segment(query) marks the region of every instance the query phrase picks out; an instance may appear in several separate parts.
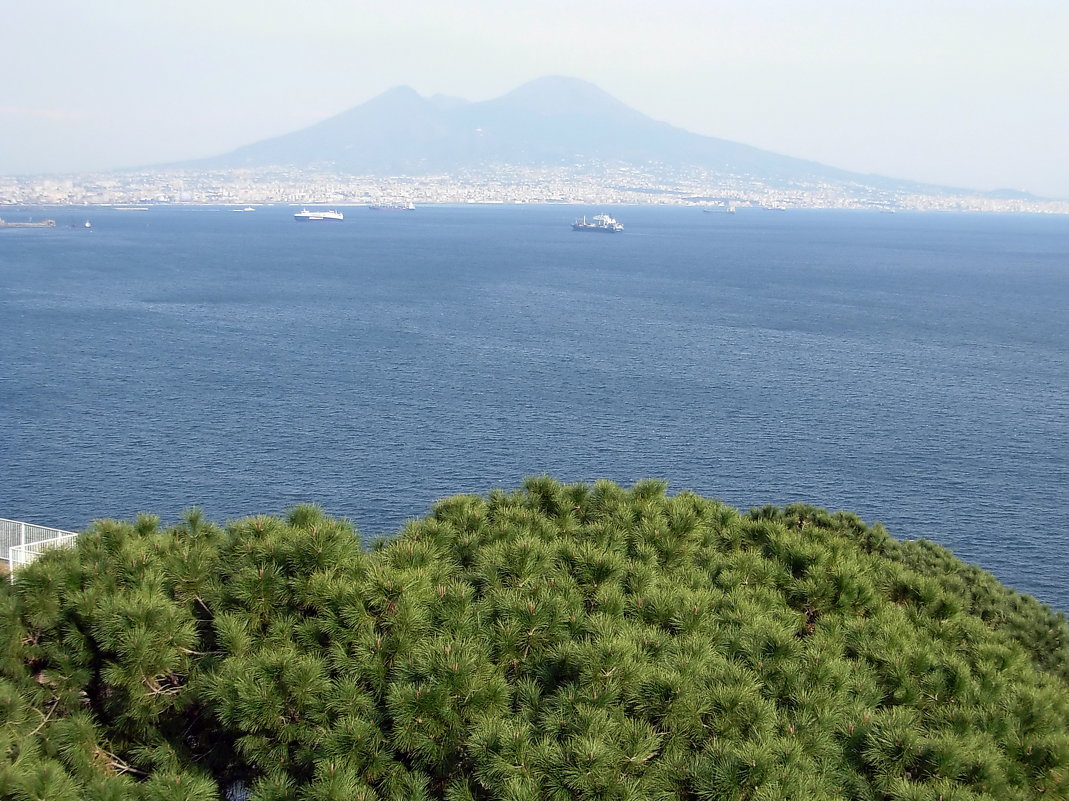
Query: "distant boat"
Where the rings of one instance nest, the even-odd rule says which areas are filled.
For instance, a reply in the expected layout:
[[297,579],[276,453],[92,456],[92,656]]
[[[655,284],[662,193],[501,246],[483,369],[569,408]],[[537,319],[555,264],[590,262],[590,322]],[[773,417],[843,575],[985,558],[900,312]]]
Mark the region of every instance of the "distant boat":
[[343,213],[333,210],[310,211],[303,208],[300,212],[294,214],[295,220],[299,222],[322,221],[342,221],[344,217]]
[[39,221],[19,222],[6,222],[0,218],[0,228],[51,228],[56,226],[55,220],[49,219]]
[[256,209],[248,206],[240,209],[231,209],[231,211],[236,212],[252,212]]
[[609,215],[605,214],[600,214],[595,216],[588,222],[585,216],[581,219],[577,219],[572,225],[573,231],[616,233],[624,231],[624,226]]
[[369,209],[376,210],[386,210],[401,211],[414,210],[416,206],[411,202],[400,202],[396,203],[385,203],[369,205]]
[[718,204],[711,206],[706,206],[702,208],[703,213],[711,214],[716,213],[723,213],[734,214],[736,211],[736,206],[731,204]]

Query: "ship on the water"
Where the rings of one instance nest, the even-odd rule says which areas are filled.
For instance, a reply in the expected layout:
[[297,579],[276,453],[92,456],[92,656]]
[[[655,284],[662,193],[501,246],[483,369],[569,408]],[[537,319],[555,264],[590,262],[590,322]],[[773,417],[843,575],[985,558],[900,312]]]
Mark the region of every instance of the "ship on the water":
[[39,221],[19,222],[8,222],[0,218],[0,228],[52,228],[56,226],[55,220],[49,219]]
[[294,219],[299,222],[320,221],[342,221],[344,217],[343,213],[333,209],[327,210],[320,210],[310,211],[306,209],[302,210],[294,214]]
[[385,203],[371,204],[368,208],[372,210],[407,211],[415,209],[415,205],[411,202],[398,202],[396,203]]
[[572,225],[573,231],[581,231],[615,233],[622,232],[625,227],[609,215],[605,214],[594,215],[591,221],[587,221],[586,217],[576,220]]

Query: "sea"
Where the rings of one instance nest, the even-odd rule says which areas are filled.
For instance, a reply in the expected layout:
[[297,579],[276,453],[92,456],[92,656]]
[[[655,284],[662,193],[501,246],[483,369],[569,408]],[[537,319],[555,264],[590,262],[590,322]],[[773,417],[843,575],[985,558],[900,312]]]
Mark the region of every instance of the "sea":
[[[0,229],[0,517],[79,531],[100,518],[131,519],[145,511],[170,524],[195,505],[217,523],[314,502],[371,538],[396,533],[444,496],[520,487],[525,477],[546,474],[566,482],[667,480],[670,493],[691,490],[741,508],[798,502],[851,511],[902,539],[929,538],[1060,611],[1069,604],[1069,217],[1050,216],[740,209],[736,214],[708,214],[696,207],[472,204],[389,211],[347,206],[343,223],[295,223],[293,206],[262,206],[246,213],[218,207],[4,209],[8,220],[53,217],[55,229]],[[622,234],[575,233],[572,220],[610,212],[626,227]]]

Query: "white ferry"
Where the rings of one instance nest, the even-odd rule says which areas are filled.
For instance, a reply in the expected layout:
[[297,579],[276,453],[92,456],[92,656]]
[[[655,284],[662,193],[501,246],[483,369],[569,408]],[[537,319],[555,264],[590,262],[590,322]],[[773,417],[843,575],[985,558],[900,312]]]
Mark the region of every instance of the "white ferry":
[[320,221],[342,221],[344,217],[343,213],[332,209],[328,210],[322,210],[310,211],[306,209],[302,210],[294,214],[294,219],[299,222]]

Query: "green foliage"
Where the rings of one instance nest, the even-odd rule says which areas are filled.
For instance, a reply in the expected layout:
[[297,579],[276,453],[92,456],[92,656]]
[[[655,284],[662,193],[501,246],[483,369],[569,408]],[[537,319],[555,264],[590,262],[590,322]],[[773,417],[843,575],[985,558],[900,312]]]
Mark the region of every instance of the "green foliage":
[[1069,631],[1065,619],[930,543],[902,543],[853,516],[800,505],[740,512],[689,492],[669,497],[666,483],[564,485],[544,476],[528,479],[521,490],[447,498],[396,536],[364,549],[355,530],[313,506],[298,506],[283,518],[251,517],[219,528],[195,510],[166,530],[153,517],[95,523],[71,551],[50,553],[0,588],[0,799],[68,798],[101,801],[209,801],[243,785],[255,801],[573,801],[841,799],[1066,799],[1069,764]]

